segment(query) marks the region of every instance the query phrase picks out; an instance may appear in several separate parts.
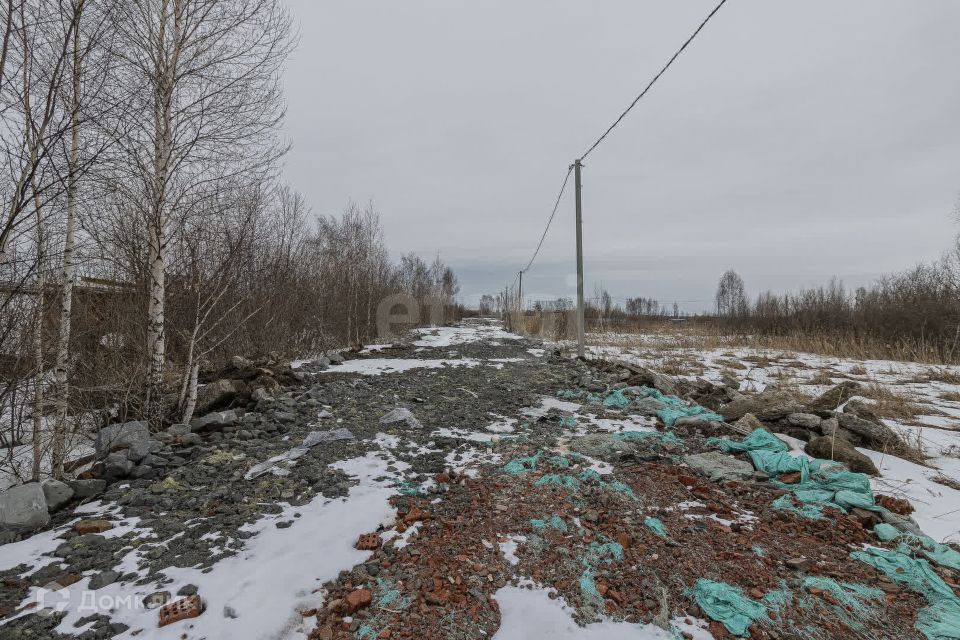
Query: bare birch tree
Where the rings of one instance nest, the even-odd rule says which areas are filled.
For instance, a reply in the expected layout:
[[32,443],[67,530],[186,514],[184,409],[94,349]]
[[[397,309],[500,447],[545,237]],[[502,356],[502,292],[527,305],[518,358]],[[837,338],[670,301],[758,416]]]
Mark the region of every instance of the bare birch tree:
[[123,137],[125,158],[133,174],[120,179],[116,185],[141,211],[148,233],[148,321],[147,340],[148,368],[145,391],[147,414],[152,423],[159,420],[166,351],[165,313],[166,275],[172,218],[188,216],[200,200],[214,191],[210,186],[233,176],[269,174],[284,149],[276,144],[276,130],[284,112],[277,73],[291,46],[289,17],[279,0],[126,0],[118,24],[122,40],[123,90],[133,92]]

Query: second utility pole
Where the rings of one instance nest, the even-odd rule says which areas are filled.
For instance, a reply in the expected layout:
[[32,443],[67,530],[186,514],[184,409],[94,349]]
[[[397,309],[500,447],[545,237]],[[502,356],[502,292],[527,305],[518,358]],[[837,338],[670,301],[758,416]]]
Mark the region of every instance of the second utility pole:
[[582,236],[581,171],[581,161],[578,157],[574,164],[575,176],[576,235],[577,284],[577,328],[578,354],[580,358],[584,358],[585,346],[585,335],[584,323],[585,319],[584,308],[584,288],[583,265]]
[[521,317],[523,313],[523,299],[522,278],[523,272],[522,270],[518,272],[519,281],[518,290],[518,302],[520,307]]

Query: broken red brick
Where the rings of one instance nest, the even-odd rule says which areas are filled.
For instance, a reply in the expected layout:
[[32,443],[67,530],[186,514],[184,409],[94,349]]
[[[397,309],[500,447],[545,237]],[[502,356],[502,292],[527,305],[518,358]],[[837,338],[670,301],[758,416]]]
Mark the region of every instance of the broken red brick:
[[113,528],[113,524],[106,520],[81,520],[74,525],[74,530],[81,535],[102,533]]
[[372,602],[372,592],[368,589],[362,588],[350,592],[345,599],[345,601],[349,614],[370,605]]
[[801,476],[800,472],[789,472],[780,475],[777,479],[781,482],[785,484],[798,484],[801,480]]
[[165,605],[159,609],[159,626],[163,627],[176,622],[197,617],[202,613],[202,604],[198,595],[193,595]]
[[355,549],[366,551],[372,551],[378,549],[381,545],[381,537],[376,533],[361,534],[355,544]]
[[914,508],[908,500],[886,495],[876,495],[876,503],[894,513],[901,515],[908,515],[914,511]]

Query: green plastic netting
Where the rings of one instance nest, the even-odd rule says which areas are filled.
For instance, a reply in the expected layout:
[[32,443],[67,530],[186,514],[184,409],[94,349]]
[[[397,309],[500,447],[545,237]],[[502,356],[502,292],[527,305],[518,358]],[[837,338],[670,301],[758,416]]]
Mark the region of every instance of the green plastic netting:
[[857,507],[870,510],[882,511],[875,503],[869,479],[865,474],[850,472],[842,464],[832,461],[807,458],[803,456],[791,456],[785,443],[764,429],[757,429],[740,443],[724,438],[715,438],[708,441],[727,452],[747,452],[755,468],[773,478],[789,472],[799,472],[801,482],[792,484],[775,483],[780,487],[791,491],[800,502],[833,506],[844,511]]
[[891,525],[886,523],[879,523],[874,527],[873,532],[881,541],[888,542],[899,538],[898,551],[907,554],[914,552],[922,554],[935,563],[956,570],[960,570],[960,553],[951,547],[937,542],[928,536],[918,536],[910,532],[902,532]]
[[929,605],[918,612],[915,627],[930,640],[955,640],[960,638],[960,601],[949,586],[933,571],[928,561],[921,558],[913,558],[903,552],[872,548],[851,553],[851,557],[869,564],[885,575],[891,580],[902,584],[925,597]]
[[742,589],[725,583],[704,579],[699,579],[693,589],[693,596],[697,603],[708,617],[723,624],[730,633],[739,636],[746,636],[749,628],[756,621],[768,621],[767,609],[763,604],[749,598],[744,594]]
[[648,516],[644,520],[644,526],[657,535],[662,537],[667,538],[668,534],[664,524],[660,519]]
[[602,406],[609,408],[616,408],[623,409],[630,406],[631,402],[625,395],[623,391],[618,389],[611,392],[602,402]]
[[657,414],[667,427],[672,427],[680,417],[698,416],[706,420],[723,422],[724,418],[718,414],[700,405],[690,404],[676,397],[666,395],[656,389],[645,387],[640,387],[640,394],[646,397],[652,398],[664,404],[666,408],[658,410]]

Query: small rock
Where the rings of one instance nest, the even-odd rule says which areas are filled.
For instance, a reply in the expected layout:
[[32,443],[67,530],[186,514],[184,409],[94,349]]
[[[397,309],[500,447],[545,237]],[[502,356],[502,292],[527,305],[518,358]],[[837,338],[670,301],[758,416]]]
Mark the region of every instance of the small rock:
[[811,564],[810,560],[804,557],[794,557],[796,558],[791,558],[785,561],[785,563],[790,569],[795,571],[804,572],[808,570]]
[[194,595],[198,593],[198,586],[191,584],[187,584],[178,590],[176,595],[181,596],[190,596]]
[[66,483],[53,479],[43,480],[41,485],[47,504],[48,510],[52,512],[57,510],[68,502],[74,495],[74,490]]
[[86,479],[84,480],[67,480],[66,483],[74,491],[75,497],[82,499],[97,496],[105,490],[107,485],[106,481],[101,479]]
[[112,584],[118,580],[120,576],[118,572],[110,570],[99,573],[90,579],[88,588],[92,590],[97,590],[105,586]]

